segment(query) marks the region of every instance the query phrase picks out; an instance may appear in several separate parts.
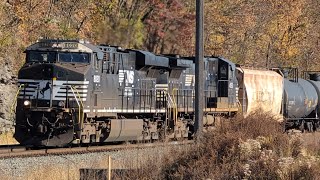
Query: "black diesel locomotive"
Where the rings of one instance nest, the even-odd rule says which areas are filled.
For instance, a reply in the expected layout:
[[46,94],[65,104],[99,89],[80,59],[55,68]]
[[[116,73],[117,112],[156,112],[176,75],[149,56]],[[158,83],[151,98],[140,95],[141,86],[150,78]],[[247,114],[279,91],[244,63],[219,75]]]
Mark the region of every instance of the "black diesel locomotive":
[[[18,75],[19,95],[17,100],[16,115],[15,137],[22,145],[31,146],[64,146],[72,144],[84,144],[108,142],[135,141],[146,141],[172,139],[189,138],[193,136],[194,112],[195,57],[180,57],[176,55],[156,55],[146,51],[127,49],[110,46],[95,46],[85,42],[76,40],[58,40],[42,39],[26,49],[26,62],[20,70]],[[223,116],[229,117],[239,113],[247,115],[256,110],[262,110],[284,119],[287,129],[294,128],[313,131],[319,128],[320,96],[320,79],[317,73],[305,73],[305,75],[311,74],[310,79],[298,78],[297,70],[287,69],[256,70],[242,67],[220,57],[204,57],[204,76],[203,99],[204,110],[203,127],[210,128]]]
[[[18,75],[19,95],[17,100],[16,115],[15,137],[22,145],[35,146],[63,146],[71,144],[77,144],[124,141],[142,141],[157,140],[166,138],[171,139],[187,138],[193,136],[194,108],[194,87],[195,79],[194,75],[195,67],[193,57],[181,58],[175,55],[155,55],[146,51],[126,49],[109,46],[95,46],[85,42],[76,40],[56,40],[42,39],[26,49],[26,62],[20,70]],[[212,126],[217,119],[224,115],[233,115],[239,110],[238,93],[238,82],[236,76],[236,68],[235,64],[225,59],[217,57],[207,57],[204,59],[205,65],[205,70],[202,75],[205,80],[204,95],[204,126]]]

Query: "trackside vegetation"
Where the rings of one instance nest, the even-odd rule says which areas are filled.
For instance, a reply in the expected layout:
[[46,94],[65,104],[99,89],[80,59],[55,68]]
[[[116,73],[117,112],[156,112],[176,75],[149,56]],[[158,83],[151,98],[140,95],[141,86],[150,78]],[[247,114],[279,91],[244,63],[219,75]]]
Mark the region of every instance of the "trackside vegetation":
[[172,151],[165,156],[165,160],[160,164],[151,163],[138,170],[125,176],[117,177],[120,179],[124,178],[128,179],[132,178],[139,179],[316,179],[320,177],[319,169],[320,165],[319,157],[320,147],[306,145],[303,141],[308,141],[308,139],[303,139],[300,133],[283,133],[283,126],[272,117],[267,114],[255,113],[245,118],[241,117],[237,117],[222,122],[220,127],[213,131],[206,132],[200,143],[192,148],[182,152],[178,152]]

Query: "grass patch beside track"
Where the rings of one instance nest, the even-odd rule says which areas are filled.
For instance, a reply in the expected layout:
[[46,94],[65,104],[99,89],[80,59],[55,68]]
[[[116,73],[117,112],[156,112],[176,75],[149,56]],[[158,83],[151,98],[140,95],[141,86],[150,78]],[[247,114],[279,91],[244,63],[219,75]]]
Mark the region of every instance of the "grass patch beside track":
[[9,145],[20,144],[15,140],[14,136],[13,138],[14,132],[12,131],[4,131],[6,132],[2,132],[0,135],[0,145]]
[[303,145],[302,141],[301,134],[288,134],[283,132],[283,128],[276,118],[266,114],[256,112],[245,118],[239,116],[232,119],[223,121],[220,128],[206,133],[199,144],[184,152],[177,152],[173,151],[165,156],[166,160],[160,163],[147,163],[145,166],[134,173],[123,174],[119,179],[316,179],[320,178],[320,172],[317,170],[320,168],[319,151]]
[[[295,133],[291,134],[283,133],[283,127],[274,118],[267,114],[255,113],[245,118],[239,117],[222,121],[220,127],[212,131],[206,132],[200,143],[190,146],[158,147],[150,149],[125,149],[117,152],[109,153],[113,159],[113,169],[132,169],[118,174],[113,173],[113,179],[284,179],[320,179],[320,173],[317,169],[320,169],[320,151],[318,145],[310,146],[310,143],[304,143],[305,136],[300,133]],[[33,170],[28,170],[22,179],[79,179],[79,168],[87,168],[108,169],[107,154],[103,153],[76,155],[62,157],[56,156],[49,157],[33,158],[43,162],[41,159],[46,159],[45,165],[35,166]]]

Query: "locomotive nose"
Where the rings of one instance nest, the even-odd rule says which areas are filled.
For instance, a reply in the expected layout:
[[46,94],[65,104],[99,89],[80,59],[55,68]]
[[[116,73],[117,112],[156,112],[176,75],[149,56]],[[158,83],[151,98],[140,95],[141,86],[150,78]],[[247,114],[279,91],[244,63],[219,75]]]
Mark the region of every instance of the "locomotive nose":
[[55,78],[58,80],[80,81],[84,81],[83,80],[90,67],[89,65],[60,64],[51,64],[45,63],[47,64],[35,64],[31,66],[24,66],[19,72],[19,79],[23,79],[44,80],[51,80]]
[[53,78],[53,65],[49,64],[44,64],[41,69],[42,69],[41,72],[42,77],[45,79],[49,79]]
[[54,74],[54,65],[52,64],[36,64],[32,66],[24,66],[19,72],[19,79],[37,79],[46,80],[50,80],[53,78]]

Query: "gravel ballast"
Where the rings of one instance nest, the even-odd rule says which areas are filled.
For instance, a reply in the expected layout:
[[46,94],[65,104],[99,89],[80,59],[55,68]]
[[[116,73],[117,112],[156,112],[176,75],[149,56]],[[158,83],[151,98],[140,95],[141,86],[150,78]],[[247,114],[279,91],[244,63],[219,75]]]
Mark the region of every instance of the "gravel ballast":
[[0,159],[0,179],[46,179],[52,179],[56,180],[61,179],[79,179],[79,169],[84,168],[108,169],[108,156],[111,156],[112,160],[112,169],[137,169],[147,162],[161,163],[164,155],[173,151],[182,151],[187,150],[188,146],[169,146],[167,147],[157,147],[141,149],[128,149],[110,152],[103,152],[80,154],[65,155],[43,156],[36,157],[16,158]]

